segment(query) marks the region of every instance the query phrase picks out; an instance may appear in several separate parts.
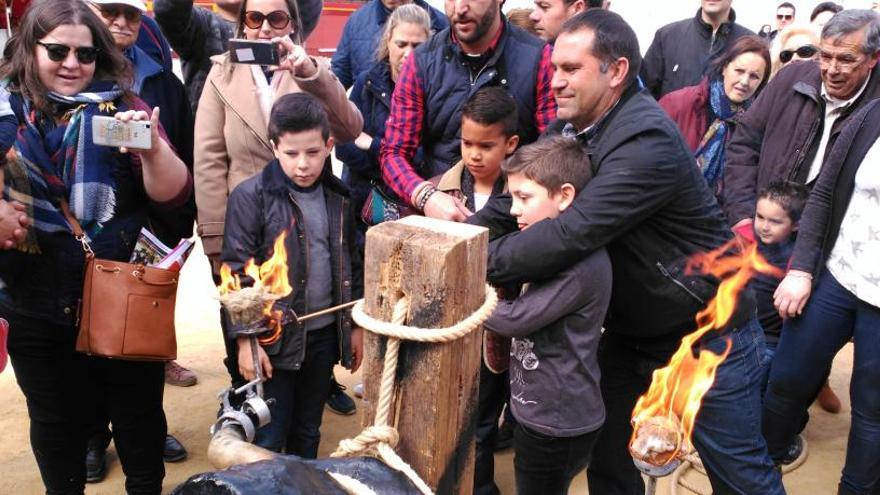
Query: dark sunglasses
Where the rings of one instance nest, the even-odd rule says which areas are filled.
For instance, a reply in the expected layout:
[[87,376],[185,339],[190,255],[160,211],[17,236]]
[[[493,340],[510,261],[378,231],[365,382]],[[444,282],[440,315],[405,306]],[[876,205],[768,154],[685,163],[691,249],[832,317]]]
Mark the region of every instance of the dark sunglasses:
[[792,20],[794,17],[794,15],[782,14],[777,14],[776,17],[777,20]]
[[106,20],[111,21],[116,19],[122,14],[127,22],[133,22],[141,19],[142,13],[140,10],[126,5],[117,5],[93,4],[99,10],[102,17]]
[[795,50],[784,50],[780,52],[779,56],[782,63],[788,63],[793,57],[796,53],[800,58],[807,59],[812,57],[818,52],[818,48],[812,45],[805,45],[800,47]]
[[257,11],[249,11],[245,12],[244,22],[245,26],[251,29],[260,29],[263,24],[264,20],[268,20],[269,26],[274,29],[282,29],[288,26],[291,20],[290,15],[286,12],[280,10],[276,10],[267,14]]
[[[62,44],[38,42],[35,42],[46,49],[49,59],[54,62],[61,62],[66,59],[72,47]],[[95,62],[100,49],[96,47],[83,46],[75,48],[75,54],[79,63],[85,65],[89,65]]]

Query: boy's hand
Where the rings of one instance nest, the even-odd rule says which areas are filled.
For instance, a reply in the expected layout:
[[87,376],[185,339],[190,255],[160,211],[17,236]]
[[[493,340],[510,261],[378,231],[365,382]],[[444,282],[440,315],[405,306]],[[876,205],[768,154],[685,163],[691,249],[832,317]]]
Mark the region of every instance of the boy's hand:
[[352,358],[350,372],[355,373],[359,368],[363,359],[363,329],[356,326],[352,328],[351,337]]
[[[256,377],[256,373],[251,352],[251,345],[250,338],[246,336],[237,337],[238,351],[238,356],[239,372],[246,380],[251,381]],[[263,375],[267,380],[272,378],[272,373],[273,369],[267,354],[262,347],[258,345],[257,348],[258,359],[262,368]]]
[[789,272],[779,285],[774,294],[774,304],[779,313],[780,317],[784,319],[800,316],[810,296],[812,285],[812,277],[809,273],[797,270],[790,270]]

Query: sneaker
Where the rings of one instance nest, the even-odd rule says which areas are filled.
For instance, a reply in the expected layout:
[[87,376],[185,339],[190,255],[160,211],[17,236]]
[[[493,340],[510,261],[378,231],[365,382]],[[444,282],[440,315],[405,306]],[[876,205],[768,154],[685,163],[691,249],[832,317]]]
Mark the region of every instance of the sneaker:
[[359,399],[363,399],[364,391],[364,387],[363,383],[357,383],[353,388],[353,395]]
[[840,412],[841,408],[841,401],[830,386],[830,384],[826,381],[819,393],[816,400],[821,408],[821,409],[832,414],[836,414]]
[[97,483],[101,481],[105,478],[107,470],[106,459],[106,449],[91,443],[90,441],[86,454],[86,483]]
[[335,378],[331,378],[331,389],[326,402],[326,406],[332,411],[341,415],[353,415],[356,411],[356,406],[354,402],[344,391],[346,387],[336,382]]
[[180,365],[175,361],[169,361],[165,363],[165,383],[170,385],[184,387],[195,385],[197,382],[197,375],[192,371]]
[[499,428],[494,449],[496,452],[508,449],[513,446],[515,422],[511,421],[504,421]]
[[171,435],[166,435],[165,443],[164,444],[163,457],[164,461],[170,463],[183,461],[187,456],[187,451],[177,439]]
[[783,466],[790,464],[797,460],[803,452],[804,446],[804,439],[802,435],[798,434],[792,443],[789,447],[785,455],[779,462],[780,465]]

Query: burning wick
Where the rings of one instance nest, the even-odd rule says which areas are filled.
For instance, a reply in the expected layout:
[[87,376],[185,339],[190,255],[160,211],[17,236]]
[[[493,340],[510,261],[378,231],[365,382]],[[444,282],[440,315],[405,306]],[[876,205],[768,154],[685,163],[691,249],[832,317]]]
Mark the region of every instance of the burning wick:
[[284,243],[288,232],[283,232],[274,240],[273,255],[258,267],[252,258],[245,265],[244,272],[253,282],[252,286],[242,287],[240,277],[232,272],[231,268],[225,264],[221,265],[221,283],[218,287],[220,294],[220,302],[229,313],[233,324],[248,327],[263,326],[272,333],[267,336],[262,336],[258,339],[261,345],[271,345],[280,339],[282,332],[282,315],[273,309],[274,303],[292,292],[288,279],[287,255]]
[[698,329],[683,338],[680,346],[666,367],[654,371],[648,391],[640,397],[632,413],[633,434],[630,441],[629,450],[639,470],[653,476],[663,476],[670,473],[693,448],[691,440],[696,418],[703,398],[714,382],[716,370],[727,356],[731,346],[729,338],[725,349],[720,355],[703,349],[695,357],[694,350],[700,348],[699,340],[710,331],[724,328],[734,314],[739,294],[753,276],[759,273],[781,277],[782,271],[766,262],[757,251],[757,244],[753,243],[741,250],[736,249],[735,241],[731,241],[711,252],[692,256],[687,265],[687,273],[697,272],[711,275],[721,279],[716,295],[696,317]]

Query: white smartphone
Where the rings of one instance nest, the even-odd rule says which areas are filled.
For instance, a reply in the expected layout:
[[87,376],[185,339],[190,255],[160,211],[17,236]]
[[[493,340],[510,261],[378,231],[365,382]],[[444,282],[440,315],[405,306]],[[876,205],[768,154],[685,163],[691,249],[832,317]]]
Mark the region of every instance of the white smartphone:
[[123,122],[113,117],[95,116],[92,119],[92,138],[94,143],[98,145],[139,149],[150,149],[152,146],[150,121],[133,121]]

